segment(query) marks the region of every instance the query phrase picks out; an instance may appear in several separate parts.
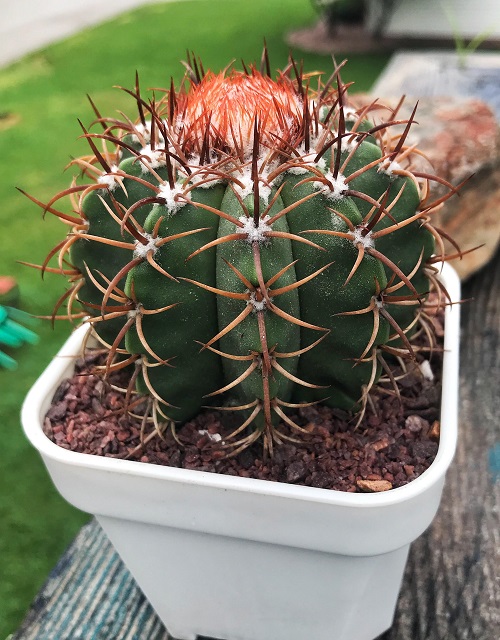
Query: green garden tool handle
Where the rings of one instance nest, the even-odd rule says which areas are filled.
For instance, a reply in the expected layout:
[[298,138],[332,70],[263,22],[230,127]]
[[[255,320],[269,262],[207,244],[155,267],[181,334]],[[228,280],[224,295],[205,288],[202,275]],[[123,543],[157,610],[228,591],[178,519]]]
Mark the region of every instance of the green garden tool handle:
[[[9,307],[0,306],[0,345],[4,345],[8,347],[17,348],[26,343],[35,344],[38,340],[37,334],[18,323],[21,322],[32,324],[34,319],[28,314],[20,310]],[[16,361],[8,355],[0,351],[0,367],[13,370],[17,365]]]

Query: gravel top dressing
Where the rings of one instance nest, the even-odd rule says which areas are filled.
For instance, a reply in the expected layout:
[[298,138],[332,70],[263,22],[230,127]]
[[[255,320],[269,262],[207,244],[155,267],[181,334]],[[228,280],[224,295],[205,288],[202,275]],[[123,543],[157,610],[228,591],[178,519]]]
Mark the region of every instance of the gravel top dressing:
[[[406,363],[406,374],[398,364],[392,374],[399,378],[400,398],[395,395],[390,382],[381,383],[371,391],[364,418],[355,429],[357,419],[344,412],[319,405],[294,410],[289,416],[308,433],[292,434],[286,424],[282,424],[279,430],[301,441],[275,446],[273,459],[264,459],[261,446],[258,442],[235,457],[229,457],[225,439],[243,420],[237,413],[207,409],[182,426],[177,427],[175,437],[170,428],[160,435],[151,424],[143,425],[140,405],[134,408],[134,417],[123,412],[124,394],[116,388],[127,387],[128,372],[116,372],[105,381],[92,373],[96,364],[102,363],[105,357],[100,350],[89,350],[84,359],[78,361],[74,375],[63,382],[57,391],[45,420],[44,429],[47,436],[60,446],[73,451],[117,458],[125,458],[156,464],[353,492],[381,491],[403,486],[423,473],[434,460],[438,449],[441,353],[437,347],[430,358],[427,351],[422,351],[417,363]],[[442,335],[441,320],[433,319],[437,335]]]

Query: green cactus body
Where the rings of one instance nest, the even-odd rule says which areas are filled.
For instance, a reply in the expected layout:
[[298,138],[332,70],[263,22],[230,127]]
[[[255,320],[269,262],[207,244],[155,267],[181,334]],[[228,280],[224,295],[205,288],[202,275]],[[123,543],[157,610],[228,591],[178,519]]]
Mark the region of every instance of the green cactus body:
[[[116,216],[120,213],[119,204],[126,209],[142,199],[151,196],[151,190],[141,182],[134,180],[136,178],[153,184],[157,183],[153,175],[142,172],[141,164],[126,158],[119,166],[119,171],[123,173],[123,187],[117,188],[118,184],[112,176],[108,182],[102,182],[103,188],[92,191],[85,196],[81,204],[81,214],[84,221],[83,233],[78,234],[70,249],[70,261],[85,276],[78,294],[84,306],[96,318],[103,299],[103,290],[114,277],[129,261],[129,250],[119,247],[88,240],[88,236],[119,242],[129,242],[135,240],[125,229],[123,233],[120,226],[110,213],[110,209]],[[111,344],[124,323],[118,317],[96,325],[96,330],[103,340]],[[139,223],[144,222],[147,209],[139,210],[137,217]],[[89,276],[88,268],[97,284]],[[111,183],[112,189],[105,187]]]
[[[374,326],[372,314],[344,315],[364,308],[376,295],[378,285],[381,290],[386,284],[385,272],[378,261],[366,254],[347,285],[345,284],[354,265],[358,254],[352,240],[332,235],[327,232],[347,233],[349,229],[343,217],[347,218],[355,226],[362,222],[362,218],[354,201],[349,196],[330,198],[322,193],[299,205],[290,215],[290,227],[293,233],[309,238],[319,245],[324,252],[302,243],[294,243],[294,256],[299,280],[308,276],[311,264],[330,265],[314,279],[304,284],[300,289],[302,318],[312,324],[318,324],[330,331],[324,337],[320,348],[308,351],[302,355],[300,365],[300,376],[326,388],[308,391],[311,399],[326,398],[326,403],[345,409],[353,409],[360,397],[360,389],[370,379],[372,363],[356,362],[360,358],[366,356],[365,350],[370,341]],[[313,183],[299,184],[308,174],[288,177],[282,195],[287,204],[296,198],[301,199],[314,192]],[[388,340],[387,325],[383,321],[373,341],[374,345]],[[303,349],[317,338],[311,330],[304,330],[302,340]],[[310,229],[319,231],[305,234]]]
[[[217,312],[215,295],[199,287],[188,286],[179,278],[192,278],[202,273],[208,286],[215,286],[215,252],[206,251],[198,255],[191,261],[185,261],[195,251],[216,238],[217,229],[215,216],[191,204],[185,204],[179,211],[169,212],[167,207],[160,204],[153,207],[144,224],[146,234],[152,234],[157,226],[158,238],[171,239],[154,251],[155,263],[167,274],[175,264],[175,275],[167,276],[145,260],[131,270],[128,276],[125,289],[128,295],[137,299],[138,307],[132,312],[136,317],[136,322],[126,334],[126,348],[129,353],[142,354],[153,366],[144,368],[139,387],[141,391],[153,393],[155,397],[167,403],[168,415],[177,420],[185,420],[193,415],[193,408],[199,410],[203,396],[213,390],[213,385],[222,380],[220,358],[208,350],[200,351],[200,343],[205,344],[217,331]],[[210,206],[219,206],[222,199],[223,188],[217,185],[210,189],[196,188],[191,195],[193,202],[201,202]],[[160,313],[148,314],[143,312],[171,306],[176,305]],[[141,332],[146,339],[139,338],[137,320],[140,316]],[[165,360],[167,364],[156,365]],[[140,254],[141,247],[134,252]]]
[[[141,118],[125,121],[115,136],[116,121],[101,137],[113,147],[108,156],[119,166],[102,173],[93,168],[93,181],[80,204],[80,219],[63,250],[77,273],[71,298],[78,297],[101,340],[110,347],[106,371],[135,364],[130,382],[148,398],[156,423],[185,422],[207,404],[242,412],[240,437],[227,447],[237,452],[263,435],[265,450],[302,429],[288,418],[288,408],[319,401],[352,412],[364,405],[367,392],[386,367],[383,354],[412,355],[407,336],[415,332],[433,273],[434,232],[427,217],[433,206],[423,200],[427,180],[411,173],[412,150],[404,145],[407,130],[395,141],[390,127],[370,124],[365,110],[346,109],[346,87],[325,87],[306,98],[304,78],[281,73],[276,81],[252,68],[248,71],[215,75],[190,72],[180,92],[169,91],[160,102],[147,104],[135,90]],[[98,152],[91,165],[110,165]]]
[[[224,369],[228,380],[236,379],[252,366],[256,367],[248,377],[240,384],[237,392],[243,404],[258,399],[262,401],[267,396],[285,401],[291,400],[292,383],[276,368],[266,371],[266,367],[272,366],[265,362],[264,357],[293,374],[296,372],[298,357],[276,357],[272,352],[274,346],[279,347],[279,353],[289,354],[298,350],[300,342],[299,326],[269,310],[270,305],[295,318],[300,318],[299,298],[297,289],[292,289],[280,295],[273,296],[273,289],[277,291],[296,282],[295,269],[293,265],[288,269],[268,288],[269,299],[259,295],[259,262],[263,282],[267,283],[285,268],[294,262],[290,240],[279,238],[259,239],[259,234],[268,229],[265,218],[260,217],[256,228],[253,221],[254,207],[253,193],[240,204],[232,191],[227,190],[221,208],[238,219],[244,218],[248,227],[256,229],[254,241],[246,232],[246,228],[237,228],[243,239],[219,245],[217,256],[217,284],[220,289],[246,295],[250,292],[248,299],[240,300],[221,296],[218,303],[219,325],[225,328],[239,313],[249,313],[240,324],[221,338],[220,342],[223,352],[239,355],[256,354],[249,362],[224,358]],[[234,223],[222,218],[219,227],[219,239],[235,231]],[[270,227],[273,231],[289,233],[286,216],[280,218]],[[283,204],[279,196],[265,216],[271,218],[283,210]],[[266,210],[264,201],[260,199],[260,210]],[[239,276],[229,265],[233,266],[243,277]],[[243,206],[250,216],[245,216]]]
[[[419,210],[421,197],[419,191],[412,177],[397,175],[397,163],[386,161],[380,166],[372,167],[352,180],[352,188],[363,193],[368,193],[374,198],[381,198],[387,192],[385,206],[391,213],[383,218],[374,226],[374,232],[403,223]],[[401,269],[405,275],[412,273],[418,267],[411,280],[417,292],[425,296],[429,290],[429,281],[424,272],[427,260],[431,257],[434,251],[434,239],[431,232],[423,225],[423,220],[417,220],[377,239],[377,249]],[[346,167],[346,177],[371,163],[382,158],[382,153],[379,147],[369,142],[363,142]],[[414,310],[405,305],[393,304],[391,308],[391,314],[402,329],[406,329],[413,321],[415,316]],[[404,284],[397,293],[401,296],[411,295],[412,291]],[[370,204],[362,200],[359,206],[364,215],[370,210]],[[387,277],[391,278],[393,272],[389,266],[385,266]]]

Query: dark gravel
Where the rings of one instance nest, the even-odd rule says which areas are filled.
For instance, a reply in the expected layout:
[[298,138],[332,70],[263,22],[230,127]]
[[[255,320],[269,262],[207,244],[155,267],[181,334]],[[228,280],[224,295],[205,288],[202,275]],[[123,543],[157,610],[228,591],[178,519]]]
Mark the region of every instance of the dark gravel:
[[[226,456],[228,450],[223,447],[226,437],[241,421],[240,415],[206,409],[176,431],[179,445],[170,429],[161,435],[151,435],[154,426],[148,424],[141,438],[142,419],[125,414],[123,394],[111,386],[127,386],[127,374],[123,372],[112,374],[107,382],[91,372],[103,356],[97,351],[89,351],[85,359],[78,362],[74,376],[62,383],[56,394],[45,421],[45,432],[55,443],[67,449],[98,455],[132,459],[156,464],[354,492],[361,491],[381,491],[404,485],[417,477],[430,466],[437,452],[439,439],[439,411],[441,355],[438,350],[433,353],[431,363],[436,379],[431,381],[425,379],[418,364],[411,364],[401,387],[401,401],[392,394],[390,384],[380,385],[371,392],[371,400],[362,423],[355,429],[356,419],[346,413],[323,406],[306,407],[289,414],[292,419],[309,433],[292,434],[286,425],[279,425],[282,431],[301,440],[301,444],[287,443],[274,447],[274,458],[266,460],[262,454],[262,444],[258,442],[232,459]],[[395,376],[402,372],[396,368]],[[140,414],[140,407],[133,411]]]

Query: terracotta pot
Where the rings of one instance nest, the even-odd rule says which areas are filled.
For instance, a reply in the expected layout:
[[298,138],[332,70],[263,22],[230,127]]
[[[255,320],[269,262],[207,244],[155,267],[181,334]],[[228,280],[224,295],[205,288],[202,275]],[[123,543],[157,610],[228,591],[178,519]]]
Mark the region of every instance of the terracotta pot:
[[[371,640],[391,626],[410,544],[431,524],[439,505],[445,477],[456,447],[458,370],[459,305],[447,306],[445,322],[445,343],[440,442],[437,457],[428,470],[408,485],[382,493],[357,494],[186,470],[76,453],[60,448],[46,437],[42,430],[43,418],[61,381],[72,372],[75,357],[79,355],[86,328],[77,329],[30,391],[23,406],[22,419],[26,435],[41,454],[54,483],[62,496],[77,508],[95,515],[123,560],[170,633],[181,640],[193,640],[199,635],[235,640]],[[453,300],[460,298],[458,277],[448,265],[444,265],[442,279]]]

